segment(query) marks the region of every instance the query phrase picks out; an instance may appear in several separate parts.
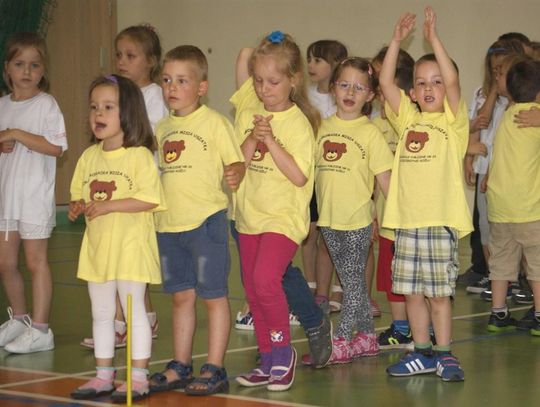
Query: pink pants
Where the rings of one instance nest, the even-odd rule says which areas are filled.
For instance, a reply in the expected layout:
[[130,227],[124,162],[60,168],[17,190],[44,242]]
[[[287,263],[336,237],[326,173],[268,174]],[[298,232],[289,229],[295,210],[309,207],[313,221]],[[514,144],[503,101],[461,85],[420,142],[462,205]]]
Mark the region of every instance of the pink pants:
[[272,347],[290,345],[289,313],[287,300],[282,285],[282,279],[288,265],[292,260],[298,247],[296,243],[285,236],[277,233],[266,233],[254,235],[239,233],[239,244],[243,281],[247,300],[253,316],[256,336],[260,353],[270,352]]

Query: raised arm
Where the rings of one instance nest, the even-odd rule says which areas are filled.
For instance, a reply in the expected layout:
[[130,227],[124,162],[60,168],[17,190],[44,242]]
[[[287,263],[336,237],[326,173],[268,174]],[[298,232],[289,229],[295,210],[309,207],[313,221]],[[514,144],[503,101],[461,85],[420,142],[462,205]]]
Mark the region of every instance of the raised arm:
[[457,114],[459,102],[461,98],[461,92],[458,73],[451,59],[447,53],[436,31],[436,15],[432,8],[428,6],[424,11],[425,18],[424,25],[424,34],[425,38],[431,45],[441,72],[446,91],[446,96],[451,110],[454,115]]
[[242,85],[250,76],[249,69],[249,61],[254,50],[253,48],[244,48],[240,50],[240,51],[236,61],[236,88],[239,89]]
[[379,81],[382,92],[387,102],[394,113],[398,115],[401,95],[399,87],[395,84],[394,80],[400,44],[410,33],[414,28],[416,15],[409,13],[404,13],[399,19],[395,26],[392,38],[389,45],[384,59],[379,77]]

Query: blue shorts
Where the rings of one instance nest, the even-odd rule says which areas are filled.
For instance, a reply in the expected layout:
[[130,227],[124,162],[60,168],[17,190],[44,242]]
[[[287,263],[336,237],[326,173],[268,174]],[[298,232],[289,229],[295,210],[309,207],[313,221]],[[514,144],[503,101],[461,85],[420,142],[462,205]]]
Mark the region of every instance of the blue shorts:
[[195,289],[197,295],[205,299],[214,299],[228,296],[228,277],[230,269],[230,260],[226,211],[220,211],[210,216],[197,228],[189,231],[172,233],[157,233],[157,238],[160,256],[163,284],[163,288],[166,293],[173,293],[190,289]]

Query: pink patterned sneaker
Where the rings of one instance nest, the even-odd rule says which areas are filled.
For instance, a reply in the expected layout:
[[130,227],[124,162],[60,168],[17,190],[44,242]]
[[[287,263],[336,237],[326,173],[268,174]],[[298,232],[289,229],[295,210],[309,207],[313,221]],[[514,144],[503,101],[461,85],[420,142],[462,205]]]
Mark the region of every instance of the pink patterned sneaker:
[[257,368],[248,373],[240,375],[236,377],[236,382],[245,387],[253,387],[265,385],[269,384],[270,374],[265,374],[261,369]]
[[379,346],[377,340],[376,334],[367,334],[360,332],[358,332],[349,344],[351,352],[351,358],[356,358],[368,356],[373,356],[379,354]]
[[329,364],[343,364],[351,362],[351,350],[348,341],[344,338],[340,337],[332,338],[332,354],[328,363]]

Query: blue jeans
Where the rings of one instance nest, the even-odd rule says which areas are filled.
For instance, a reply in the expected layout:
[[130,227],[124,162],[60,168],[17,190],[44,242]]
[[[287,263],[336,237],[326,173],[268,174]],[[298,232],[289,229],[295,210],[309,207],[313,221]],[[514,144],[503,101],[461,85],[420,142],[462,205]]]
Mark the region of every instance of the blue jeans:
[[[317,305],[301,270],[290,262],[283,277],[282,283],[289,307],[293,313],[297,316],[302,326],[305,330],[312,328],[318,327],[322,324],[323,314],[321,308]],[[231,234],[238,246],[238,233],[235,228],[235,224],[233,220],[230,222]]]

